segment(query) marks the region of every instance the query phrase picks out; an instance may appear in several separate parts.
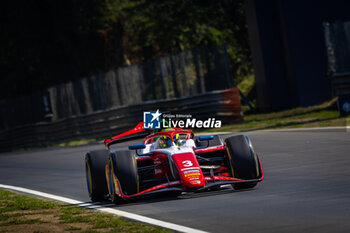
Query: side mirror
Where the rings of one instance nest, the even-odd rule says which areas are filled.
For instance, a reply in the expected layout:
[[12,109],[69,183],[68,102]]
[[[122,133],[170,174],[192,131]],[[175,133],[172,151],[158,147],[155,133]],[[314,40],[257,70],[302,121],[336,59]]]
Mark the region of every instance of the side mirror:
[[199,136],[198,139],[200,141],[204,141],[213,140],[214,138],[214,136],[212,135],[207,135],[205,136]]
[[129,148],[128,146],[129,150],[133,150],[142,149],[146,148],[146,145],[144,144],[136,144],[132,145],[129,145]]

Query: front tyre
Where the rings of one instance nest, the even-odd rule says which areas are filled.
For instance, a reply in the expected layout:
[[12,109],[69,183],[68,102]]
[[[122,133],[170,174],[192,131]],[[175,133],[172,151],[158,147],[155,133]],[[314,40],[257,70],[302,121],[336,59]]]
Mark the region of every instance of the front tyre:
[[85,157],[85,167],[87,186],[90,199],[94,202],[100,201],[104,201],[105,197],[108,193],[107,183],[105,173],[105,166],[108,161],[109,156],[109,152],[106,150],[98,150],[92,151],[87,153]]
[[[118,183],[119,181],[120,188],[119,192],[125,196],[130,196],[138,192],[139,192],[138,177],[138,172],[137,167],[136,158],[132,151],[118,151],[110,154],[110,181],[114,174]],[[112,179],[110,186],[112,187],[110,195],[113,202],[117,204],[122,202],[123,199],[118,196],[115,192],[116,181]]]
[[[233,177],[246,180],[258,179],[260,175],[260,171],[258,159],[251,144],[249,137],[242,135],[230,137],[225,140],[225,142],[230,158],[230,164],[232,169]],[[256,186],[257,182],[243,182],[245,183],[234,184],[233,187],[235,189],[241,189],[252,188]]]

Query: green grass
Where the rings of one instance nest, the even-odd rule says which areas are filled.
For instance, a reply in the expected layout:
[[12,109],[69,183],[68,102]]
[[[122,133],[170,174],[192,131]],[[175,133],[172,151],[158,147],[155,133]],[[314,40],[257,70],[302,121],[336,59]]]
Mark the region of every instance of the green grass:
[[46,223],[46,222],[41,220],[40,218],[30,219],[23,220],[16,218],[14,219],[9,221],[3,222],[0,223],[0,227],[3,226],[5,226],[20,225],[25,224],[37,224]]
[[83,229],[79,227],[75,227],[71,226],[63,230],[68,231],[77,231]]
[[[0,190],[0,214],[4,213],[7,212],[17,211],[22,210],[42,210],[51,209],[55,207],[56,207],[57,203],[49,201],[39,199],[31,197],[32,196],[18,195],[6,191]],[[1,218],[2,215],[0,215],[0,220]]]
[[215,131],[220,132],[237,132],[254,130],[273,129],[299,128],[302,127],[316,127],[339,126],[346,126],[348,120],[349,122],[350,117],[340,117],[338,111],[335,109],[336,99],[334,99],[320,105],[306,108],[301,107],[293,109],[277,112],[262,114],[254,114],[245,116],[243,121],[225,125],[219,129],[215,129],[205,130],[209,132]]
[[170,232],[170,231],[153,227],[139,223],[126,221],[121,219],[114,215],[102,213],[71,205],[67,205],[52,201],[45,200],[30,196],[15,193],[0,189],[0,232],[6,232],[10,231],[15,232],[22,232],[27,231],[29,225],[33,225],[36,232],[102,232],[160,232]]
[[26,215],[22,213],[23,214],[19,213],[15,213],[17,214],[0,214],[0,221],[5,221],[11,218],[15,218],[20,217]]
[[60,223],[74,223],[81,222],[79,223],[84,222],[90,222],[92,220],[91,216],[84,216],[80,215],[76,216],[72,215],[61,215],[59,219],[61,220]]

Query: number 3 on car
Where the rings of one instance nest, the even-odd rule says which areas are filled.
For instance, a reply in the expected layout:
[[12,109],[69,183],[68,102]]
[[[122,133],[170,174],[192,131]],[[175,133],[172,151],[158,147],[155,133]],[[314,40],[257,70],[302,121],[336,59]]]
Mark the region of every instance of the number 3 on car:
[[189,167],[193,166],[193,164],[190,160],[186,160],[182,162],[184,167]]

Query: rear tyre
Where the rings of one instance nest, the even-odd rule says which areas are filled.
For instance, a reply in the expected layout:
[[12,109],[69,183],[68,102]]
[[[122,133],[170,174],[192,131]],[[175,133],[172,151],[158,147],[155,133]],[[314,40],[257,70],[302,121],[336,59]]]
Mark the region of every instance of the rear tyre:
[[[119,152],[112,153],[110,157],[110,167],[111,173],[115,175],[115,176],[119,182],[121,189],[122,194],[128,196],[132,195],[138,192],[138,174],[136,160],[135,155],[130,151],[117,151]],[[115,182],[112,182],[111,195],[112,201],[117,204],[124,200],[118,196],[115,192]]]
[[[241,179],[247,179],[245,180],[253,179],[257,179],[260,174],[259,166],[257,157],[252,146],[248,137],[249,136],[239,135],[238,136],[234,136],[226,139],[225,142],[230,158],[230,164],[233,170],[233,177]],[[256,186],[257,182],[250,182],[248,183],[244,183],[236,184],[232,185],[234,189],[241,189],[252,188]]]
[[214,138],[212,140],[204,141],[199,141],[198,138],[195,140],[196,147],[210,147],[223,145],[223,143],[220,136],[218,135],[214,135]]
[[108,161],[109,156],[109,152],[106,150],[98,150],[92,151],[87,153],[85,157],[85,166],[87,185],[88,190],[91,201],[95,202],[100,201],[104,201],[105,197],[108,193],[107,183],[105,173],[105,166]]

